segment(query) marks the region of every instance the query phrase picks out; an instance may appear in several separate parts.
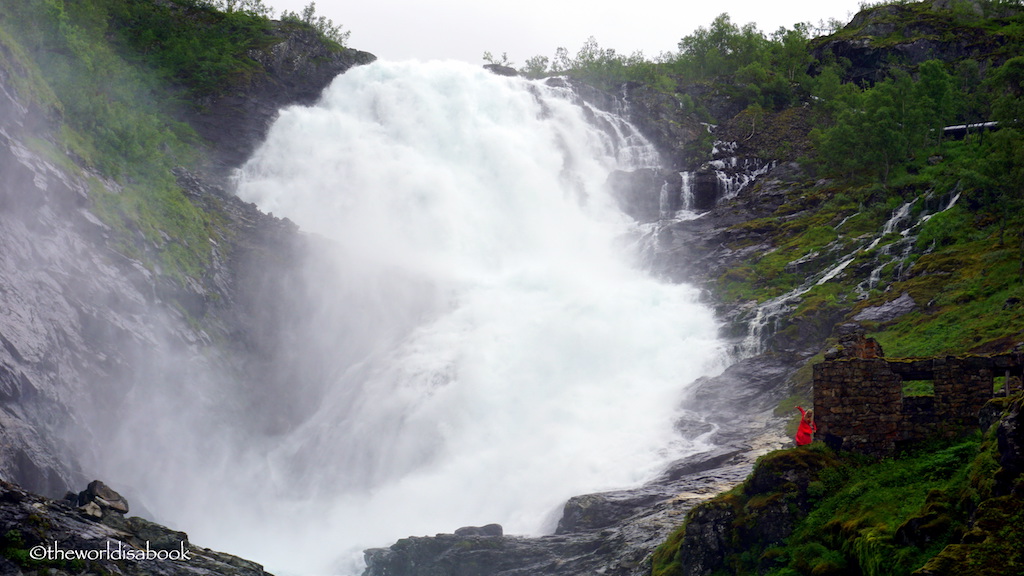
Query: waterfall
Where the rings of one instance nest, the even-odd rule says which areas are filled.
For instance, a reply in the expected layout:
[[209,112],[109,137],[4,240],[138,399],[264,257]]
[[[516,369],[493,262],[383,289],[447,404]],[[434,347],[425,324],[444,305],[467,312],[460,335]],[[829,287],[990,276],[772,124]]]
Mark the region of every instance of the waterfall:
[[305,362],[332,330],[352,330],[355,347],[338,351],[313,413],[299,425],[280,434],[242,440],[215,466],[195,467],[174,482],[179,496],[150,504],[155,514],[204,544],[257,560],[278,574],[360,573],[362,548],[388,545],[398,538],[452,531],[460,526],[499,522],[512,534],[543,534],[568,496],[636,485],[658,474],[668,462],[708,448],[675,435],[672,426],[689,382],[723,368],[724,353],[713,317],[692,287],[661,283],[639,271],[624,239],[635,235],[636,224],[619,212],[603,186],[609,172],[650,162],[652,149],[638,145],[635,132],[619,132],[587,122],[598,115],[554,88],[452,62],[376,62],[338,76],[316,106],[283,109],[266,141],[237,176],[239,196],[325,240],[315,244],[341,265],[310,272],[330,296],[323,309],[341,308],[347,320],[292,344],[295,363]]
[[694,208],[695,196],[692,179],[692,172],[685,171],[680,172],[681,180],[681,197],[682,209],[688,211],[693,211]]

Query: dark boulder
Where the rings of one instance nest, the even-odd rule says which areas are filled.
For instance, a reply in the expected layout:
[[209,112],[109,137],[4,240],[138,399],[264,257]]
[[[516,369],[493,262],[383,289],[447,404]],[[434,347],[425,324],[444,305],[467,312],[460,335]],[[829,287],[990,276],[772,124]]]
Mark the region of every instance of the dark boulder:
[[102,482],[98,480],[91,481],[86,489],[78,494],[75,504],[78,506],[84,506],[90,503],[95,503],[102,509],[112,510],[119,513],[124,514],[129,513],[129,505],[125,498]]
[[495,75],[510,77],[514,77],[519,75],[518,71],[512,67],[499,64],[488,64],[483,67]]
[[466,537],[467,536],[483,536],[498,537],[503,536],[503,527],[499,524],[493,523],[481,527],[469,526],[456,529],[453,535]]

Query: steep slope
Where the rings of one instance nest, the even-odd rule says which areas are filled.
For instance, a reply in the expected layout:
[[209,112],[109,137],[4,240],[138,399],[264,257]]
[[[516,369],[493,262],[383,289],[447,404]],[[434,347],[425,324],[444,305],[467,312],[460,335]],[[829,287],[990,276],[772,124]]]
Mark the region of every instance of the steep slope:
[[[114,145],[176,149],[188,130],[175,126],[171,116],[154,108],[150,116],[129,116],[117,98],[132,98],[149,81],[145,71],[118,74],[122,87],[110,89],[108,104],[80,101],[74,83],[79,76],[63,77],[60,68],[81,55],[31,57],[32,51],[69,41],[46,29],[55,24],[36,13],[39,28],[27,47],[11,34],[11,18],[33,16],[28,4],[10,3],[0,13],[4,26],[0,41],[0,117],[3,233],[1,342],[4,403],[3,477],[53,497],[82,482],[81,461],[95,462],[104,442],[147,394],[156,394],[151,401],[169,401],[157,392],[177,380],[176,394],[204,396],[218,378],[252,381],[255,388],[273,390],[283,376],[266,369],[280,352],[279,339],[302,320],[301,306],[287,306],[303,292],[285,284],[302,265],[302,243],[293,225],[263,214],[225,192],[218,183],[261,139],[280,105],[311,100],[341,70],[374,57],[354,50],[328,50],[317,32],[292,22],[260,30],[261,48],[247,51],[258,68],[214,91],[201,91],[186,80],[173,91],[193,93],[198,100],[187,108],[172,108],[211,138],[199,141],[213,156],[165,154],[129,168]],[[134,70],[103,38],[89,36],[110,26],[115,32],[123,14],[113,11],[99,28],[60,28],[78,35],[94,67]],[[99,105],[96,115],[126,114],[121,120],[166,123],[173,131],[145,133],[147,126],[129,126],[108,145],[109,131],[94,132],[77,114]],[[150,5],[162,28],[217,14],[171,3]],[[265,419],[267,429],[284,425],[299,407],[261,405],[264,395],[236,399],[242,409],[257,407],[275,412]],[[266,307],[269,300],[299,314],[290,318]]]
[[[148,405],[189,411],[213,400],[228,410],[261,413],[260,434],[285,426],[305,407],[277,400],[296,370],[275,359],[286,354],[279,344],[314,313],[293,302],[304,297],[300,275],[308,242],[291,223],[263,214],[223,191],[223,177],[259,142],[280,106],[312,100],[338,72],[374,57],[355,51],[326,50],[322,37],[308,27],[291,23],[272,26],[260,50],[249,50],[261,68],[242,83],[224,84],[231,92],[207,92],[195,106],[161,109],[133,99],[148,88],[148,96],[167,105],[168,91],[150,85],[150,73],[129,63],[94,33],[117,29],[116,17],[95,28],[47,19],[66,16],[35,3],[6,3],[0,9],[0,265],[0,473],[1,573],[18,574],[38,571],[158,574],[264,574],[259,565],[190,544],[186,535],[145,520],[94,508],[96,504],[50,500],[25,490],[56,498],[84,485],[115,448]],[[107,70],[104,99],[88,101],[65,65],[78,66],[89,63],[89,76]],[[162,553],[178,547],[188,559],[109,557],[109,549],[146,550]],[[51,545],[57,550],[95,554],[87,559],[37,556],[37,549]],[[224,400],[225,382],[247,382],[255,391]],[[190,120],[207,139],[199,140],[172,115]],[[184,150],[189,144],[206,149],[207,157]],[[175,4],[124,3],[128,6],[179,7]],[[177,94],[194,89],[186,83],[170,87]],[[135,449],[164,450],[143,440]],[[77,4],[79,11],[100,5]]]

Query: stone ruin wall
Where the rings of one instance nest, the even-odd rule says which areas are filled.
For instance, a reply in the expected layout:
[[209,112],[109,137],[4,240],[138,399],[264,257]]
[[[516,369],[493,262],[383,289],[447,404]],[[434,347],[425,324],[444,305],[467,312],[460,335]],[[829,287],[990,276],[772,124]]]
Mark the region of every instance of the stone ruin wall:
[[[862,345],[853,357],[833,358],[814,366],[814,407],[817,430],[816,438],[835,448],[883,456],[930,437],[954,437],[978,425],[978,414],[983,405],[993,397],[994,377],[1007,376],[1007,390],[1014,386],[1019,388],[1024,369],[1024,355],[1016,353],[993,356],[950,357],[923,359],[884,359],[876,343],[868,340],[868,351]],[[903,397],[903,382],[912,380],[932,380],[935,395]]]

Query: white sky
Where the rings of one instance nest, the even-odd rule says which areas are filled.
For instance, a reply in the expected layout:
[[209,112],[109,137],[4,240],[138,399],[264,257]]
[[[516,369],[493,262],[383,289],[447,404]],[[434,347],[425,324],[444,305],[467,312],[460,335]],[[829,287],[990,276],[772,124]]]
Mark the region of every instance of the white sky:
[[[527,58],[537,55],[552,57],[557,47],[565,46],[573,57],[589,36],[594,36],[602,48],[614,48],[618,54],[628,55],[639,49],[649,58],[677,49],[677,42],[700,26],[707,27],[717,15],[727,11],[735,24],[755,23],[768,34],[782,26],[790,27],[797,22],[816,22],[833,18],[846,22],[858,11],[859,0],[715,0],[699,2],[683,0],[621,0],[617,2],[576,0],[435,0],[426,2],[411,0],[316,0],[317,14],[326,16],[352,33],[348,45],[388,60],[420,59],[455,59],[483,65],[482,55],[487,50],[498,58],[504,51],[515,66],[521,66]],[[311,0],[266,0],[278,17],[283,9],[298,12]]]

